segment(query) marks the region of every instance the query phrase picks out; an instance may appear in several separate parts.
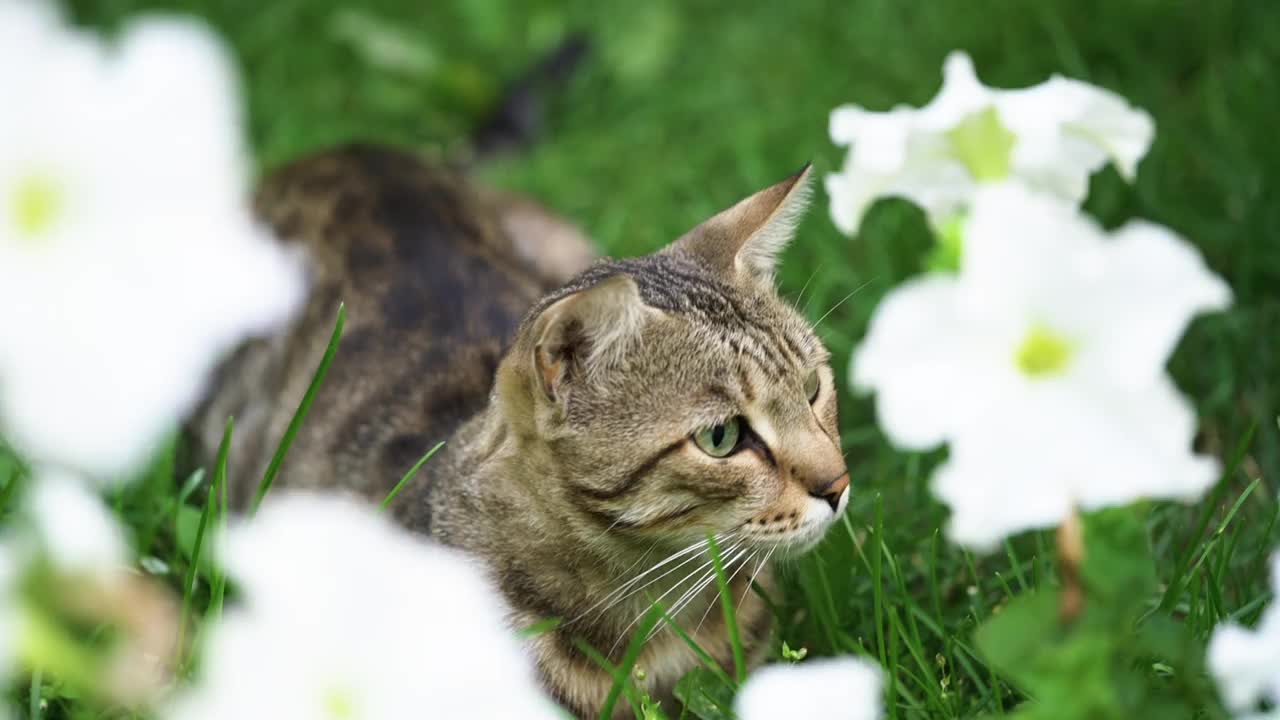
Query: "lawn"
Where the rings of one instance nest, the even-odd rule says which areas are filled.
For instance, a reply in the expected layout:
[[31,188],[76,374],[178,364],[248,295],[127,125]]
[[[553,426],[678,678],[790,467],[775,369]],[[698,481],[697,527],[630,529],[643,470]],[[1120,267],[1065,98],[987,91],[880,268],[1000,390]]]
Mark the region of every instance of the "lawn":
[[[199,0],[171,3],[80,0],[71,4],[76,20],[107,29],[140,10],[169,9],[201,15],[229,40],[244,73],[250,135],[263,170],[306,152],[348,139],[377,140],[456,158],[514,79],[572,33],[585,36],[591,50],[569,79],[547,91],[545,123],[527,149],[483,160],[477,171],[490,183],[526,191],[580,224],[611,255],[651,252],[721,207],[814,161],[820,174],[838,167],[841,155],[826,136],[828,112],[846,101],[876,109],[926,102],[939,87],[942,59],[950,49],[967,49],[986,83],[1015,88],[1060,73],[1108,87],[1154,115],[1158,137],[1133,186],[1108,169],[1095,178],[1086,208],[1109,227],[1139,216],[1167,225],[1189,238],[1236,293],[1231,310],[1195,322],[1170,364],[1173,376],[1200,410],[1199,448],[1221,458],[1230,471],[1207,501],[1193,507],[1157,503],[1145,516],[1162,584],[1143,603],[1202,638],[1224,617],[1252,623],[1268,598],[1265,557],[1276,544],[1280,458],[1280,147],[1274,140],[1280,104],[1280,5],[1266,0],[1194,2],[1043,0],[722,3],[661,0],[616,5],[478,0],[438,3],[385,0],[343,3],[314,0]],[[898,453],[880,435],[870,398],[841,394],[841,424],[855,491],[845,521],[818,550],[786,569],[779,640],[814,655],[853,653],[870,656],[888,669],[888,717],[968,717],[1009,711],[1024,695],[986,666],[972,642],[973,630],[1024,589],[1056,583],[1051,533],[1023,534],[989,557],[964,554],[941,537],[947,511],[928,494],[928,474],[941,456]],[[915,272],[930,242],[922,214],[899,201],[878,205],[854,239],[836,232],[821,191],[782,265],[781,290],[817,321],[843,384],[850,355],[880,297]],[[186,564],[173,531],[178,487],[161,467],[119,501],[147,552],[177,572]],[[1154,659],[1142,670],[1157,681],[1199,671]]]

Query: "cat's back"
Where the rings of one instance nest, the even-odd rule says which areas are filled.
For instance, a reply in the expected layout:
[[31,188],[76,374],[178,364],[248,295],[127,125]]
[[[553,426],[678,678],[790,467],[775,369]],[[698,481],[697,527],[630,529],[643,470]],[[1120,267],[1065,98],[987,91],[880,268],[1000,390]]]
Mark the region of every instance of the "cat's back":
[[373,500],[382,497],[417,459],[485,405],[497,363],[522,315],[539,295],[558,280],[523,259],[506,228],[512,227],[509,207],[498,194],[477,192],[459,172],[424,162],[404,152],[372,146],[347,146],[298,160],[270,174],[259,187],[254,206],[282,242],[303,254],[310,285],[307,303],[292,326],[280,335],[245,346],[220,369],[215,391],[192,422],[205,453],[216,446],[227,416],[236,417],[231,469],[235,499],[241,503],[251,496],[311,379],[328,343],[339,304],[345,305],[346,324],[338,352],[281,469],[278,483],[295,487],[349,488]]

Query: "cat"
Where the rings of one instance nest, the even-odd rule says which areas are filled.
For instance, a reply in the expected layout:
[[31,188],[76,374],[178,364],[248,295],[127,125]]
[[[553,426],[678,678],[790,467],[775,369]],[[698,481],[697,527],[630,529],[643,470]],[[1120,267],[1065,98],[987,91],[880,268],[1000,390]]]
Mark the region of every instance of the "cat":
[[[770,560],[813,546],[847,505],[849,477],[837,435],[837,394],[826,350],[809,323],[774,291],[774,268],[808,202],[809,167],[715,215],[651,256],[595,260],[583,234],[529,201],[478,189],[465,178],[396,150],[352,145],[299,160],[266,178],[257,195],[257,212],[308,261],[313,287],[305,310],[286,334],[242,348],[221,370],[219,384],[192,424],[207,450],[217,447],[227,415],[237,417],[232,459],[233,494],[241,505],[252,495],[327,343],[338,302],[346,303],[348,326],[328,375],[280,471],[280,486],[340,490],[380,502],[405,471],[440,439],[448,442],[395,497],[389,509],[403,526],[469,553],[482,563],[507,601],[513,629],[557,617],[561,624],[526,641],[549,694],[579,717],[598,717],[615,680],[579,647],[584,642],[616,664],[654,599],[718,664],[731,668],[734,658],[708,554],[709,534],[721,550],[748,663],[761,662],[773,616],[751,585],[774,589]],[[676,680],[702,662],[678,635],[659,624],[638,659],[643,688],[669,710]],[[618,703],[614,717],[630,717],[628,703]]]

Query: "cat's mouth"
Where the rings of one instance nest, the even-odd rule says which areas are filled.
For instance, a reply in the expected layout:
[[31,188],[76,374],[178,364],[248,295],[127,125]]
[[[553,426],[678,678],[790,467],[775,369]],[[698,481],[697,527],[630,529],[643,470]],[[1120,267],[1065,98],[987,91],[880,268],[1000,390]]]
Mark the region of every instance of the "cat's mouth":
[[744,539],[765,548],[788,554],[798,554],[808,551],[819,543],[827,531],[847,508],[850,489],[845,487],[834,510],[828,502],[811,499],[804,505],[788,511],[765,512],[744,523],[737,534]]

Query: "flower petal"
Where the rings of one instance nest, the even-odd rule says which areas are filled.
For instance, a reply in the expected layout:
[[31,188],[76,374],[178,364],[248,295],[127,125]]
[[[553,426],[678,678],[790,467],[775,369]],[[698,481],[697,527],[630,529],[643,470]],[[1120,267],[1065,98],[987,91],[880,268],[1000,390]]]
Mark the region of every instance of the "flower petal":
[[1161,370],[1193,318],[1198,314],[1226,309],[1231,301],[1231,291],[1224,281],[1209,270],[1195,247],[1168,229],[1148,222],[1134,221],[1115,232],[1102,259],[1105,268],[1088,290],[1089,303],[1096,311],[1092,321],[1093,343],[1100,351],[1088,355],[1086,360],[1121,385],[1144,383]]
[[[1250,630],[1229,622],[1215,628],[1207,650],[1207,664],[1221,691],[1227,706],[1238,713],[1245,713],[1254,709],[1259,702],[1264,700],[1274,705],[1280,698],[1280,603],[1273,600],[1254,629]],[[1271,556],[1272,593],[1280,593],[1280,552]]]
[[1020,531],[1057,525],[1074,508],[1092,510],[1148,499],[1196,500],[1219,475],[1216,460],[1190,452],[1195,414],[1166,377],[1148,388],[1090,387],[1087,379],[1069,376],[1063,379],[1012,384],[988,400],[987,414],[975,419],[952,440],[950,460],[934,476],[933,492],[953,510],[948,535],[958,543],[989,551],[1000,538]]
[[737,695],[734,704],[736,715],[742,720],[773,720],[791,717],[818,720],[875,720],[882,717],[882,670],[871,662],[861,659],[845,657],[815,660],[796,665],[773,665],[758,670],[750,676]]
[[[413,536],[351,498],[286,493],[269,499],[255,517],[233,527],[218,544],[219,556],[243,592],[244,604],[229,609],[222,622],[212,630],[197,686],[185,694],[166,717],[189,720],[242,717],[305,718],[344,716],[376,718],[418,717],[426,707],[437,717],[554,718],[559,716],[538,685],[531,663],[506,625],[508,609],[470,557]],[[502,680],[502,693],[492,692],[494,677]]]
[[865,339],[856,350],[850,368],[852,385],[861,390],[875,390],[878,421],[893,443],[904,448],[921,450],[936,447],[967,422],[982,404],[980,397],[985,388],[969,319],[960,313],[955,280],[949,275],[931,274],[906,282],[888,295],[877,307]]
[[993,91],[982,84],[976,74],[971,58],[963,51],[954,51],[944,60],[943,82],[939,92],[930,103],[920,109],[916,122],[919,128],[929,132],[941,134],[949,131],[968,117],[993,105],[995,98]]
[[87,488],[79,479],[56,472],[38,473],[31,485],[27,508],[41,542],[43,554],[59,571],[68,574],[91,574],[107,577],[125,565],[128,545],[123,530],[98,496]]

